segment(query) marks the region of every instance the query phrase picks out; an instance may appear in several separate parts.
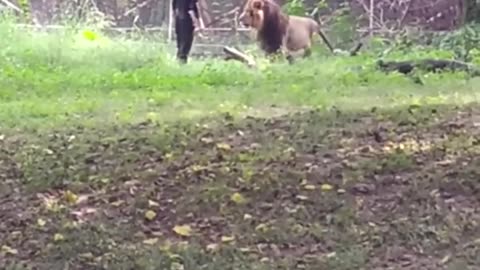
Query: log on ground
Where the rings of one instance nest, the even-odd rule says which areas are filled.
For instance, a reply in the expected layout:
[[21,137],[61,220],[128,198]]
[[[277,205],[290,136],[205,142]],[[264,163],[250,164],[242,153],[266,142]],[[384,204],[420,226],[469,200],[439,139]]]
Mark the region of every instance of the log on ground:
[[423,70],[428,72],[449,71],[462,71],[466,72],[472,76],[480,76],[480,69],[473,65],[465,62],[457,61],[453,60],[437,59],[422,59],[420,60],[396,61],[388,61],[386,62],[382,60],[377,60],[377,67],[381,70],[385,72],[389,72],[396,71],[403,74],[409,74],[415,69]]

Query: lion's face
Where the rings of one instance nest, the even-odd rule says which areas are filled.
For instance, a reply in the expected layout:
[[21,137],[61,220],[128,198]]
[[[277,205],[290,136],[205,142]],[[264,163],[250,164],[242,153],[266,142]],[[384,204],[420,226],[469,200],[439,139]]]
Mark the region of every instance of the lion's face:
[[265,6],[264,0],[247,0],[247,3],[246,3],[243,11],[239,17],[239,21],[245,26],[254,28],[258,30],[262,27],[264,18],[264,4]]

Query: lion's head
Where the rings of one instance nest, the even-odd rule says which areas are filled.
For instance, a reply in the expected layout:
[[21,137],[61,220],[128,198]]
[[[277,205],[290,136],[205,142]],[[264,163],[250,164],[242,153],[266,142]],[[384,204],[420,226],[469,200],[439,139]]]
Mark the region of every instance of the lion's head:
[[265,13],[265,1],[263,0],[247,0],[243,11],[239,17],[239,21],[245,26],[247,27],[251,27],[257,30],[261,29],[263,24]]
[[257,37],[261,43],[264,50],[268,53],[272,53],[276,51],[280,48],[282,36],[284,35],[288,24],[288,15],[283,13],[280,6],[273,0],[246,0],[246,2],[243,11],[239,17],[239,21],[245,26],[254,28],[257,32]]

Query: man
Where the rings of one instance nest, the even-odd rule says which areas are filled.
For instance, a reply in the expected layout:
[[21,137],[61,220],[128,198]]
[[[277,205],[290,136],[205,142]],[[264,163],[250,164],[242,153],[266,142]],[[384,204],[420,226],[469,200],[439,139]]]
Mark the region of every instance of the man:
[[177,59],[182,63],[186,63],[189,53],[191,49],[194,37],[194,33],[199,29],[199,22],[200,18],[197,0],[173,0],[172,4],[174,13],[175,21],[175,29],[177,45]]

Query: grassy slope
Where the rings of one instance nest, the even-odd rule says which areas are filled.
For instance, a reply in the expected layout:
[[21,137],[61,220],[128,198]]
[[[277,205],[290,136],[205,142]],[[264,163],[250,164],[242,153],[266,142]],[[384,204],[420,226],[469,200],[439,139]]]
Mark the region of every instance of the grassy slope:
[[[264,66],[262,72],[251,71],[239,64],[214,61],[194,61],[186,67],[174,64],[159,44],[100,38],[89,42],[81,34],[33,35],[1,25],[0,118],[1,132],[0,152],[0,218],[1,262],[15,269],[24,269],[20,262],[46,269],[62,269],[66,263],[73,269],[167,269],[244,269],[381,269],[390,266],[400,269],[418,269],[422,267],[462,269],[479,264],[478,239],[479,206],[478,201],[478,111],[467,103],[477,102],[477,79],[466,81],[458,74],[430,75],[422,78],[424,86],[416,85],[402,76],[381,74],[372,70],[373,57],[331,58],[318,56],[291,66],[281,63]],[[185,224],[192,228],[191,236],[183,237],[172,232],[173,226]],[[69,203],[64,193],[68,189],[78,196],[76,203]],[[148,209],[157,213],[152,221],[144,219]],[[238,192],[246,202],[231,201]],[[311,112],[299,113],[310,108],[318,109]],[[415,54],[439,54],[434,51]],[[248,114],[262,118],[244,118]]]

